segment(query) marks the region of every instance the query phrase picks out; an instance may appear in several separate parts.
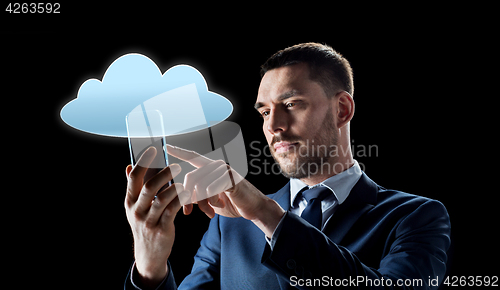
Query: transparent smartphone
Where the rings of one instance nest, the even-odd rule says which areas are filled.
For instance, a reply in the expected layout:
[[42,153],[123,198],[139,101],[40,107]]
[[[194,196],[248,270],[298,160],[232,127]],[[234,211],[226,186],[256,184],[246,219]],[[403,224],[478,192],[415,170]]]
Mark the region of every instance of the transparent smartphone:
[[[127,115],[126,120],[130,153],[132,165],[135,167],[139,159],[146,150],[152,146],[156,148],[157,153],[154,160],[149,166],[144,177],[144,183],[168,165],[168,157],[165,146],[166,142],[163,125],[163,119],[160,111],[156,110],[135,110]],[[169,186],[173,183],[173,180],[160,189],[160,191]]]

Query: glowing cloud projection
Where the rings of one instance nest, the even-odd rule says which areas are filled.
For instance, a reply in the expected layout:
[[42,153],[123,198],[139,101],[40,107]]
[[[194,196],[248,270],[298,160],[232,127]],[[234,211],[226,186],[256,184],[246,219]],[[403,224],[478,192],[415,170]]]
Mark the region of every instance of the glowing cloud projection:
[[105,136],[128,137],[125,121],[126,115],[142,106],[147,110],[152,109],[158,110],[162,113],[165,124],[165,133],[169,135],[190,132],[220,123],[232,114],[233,107],[231,102],[221,95],[209,91],[203,75],[193,67],[186,65],[173,66],[162,75],[157,65],[150,59],[143,55],[134,53],[121,56],[110,65],[101,81],[94,79],[89,79],[82,84],[78,92],[77,98],[66,104],[61,111],[61,118],[68,125],[82,131]]

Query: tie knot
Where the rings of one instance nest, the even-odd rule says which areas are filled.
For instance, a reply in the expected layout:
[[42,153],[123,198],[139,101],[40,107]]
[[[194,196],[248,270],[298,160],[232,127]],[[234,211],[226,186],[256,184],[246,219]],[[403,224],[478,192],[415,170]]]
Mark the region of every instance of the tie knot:
[[317,199],[322,200],[331,194],[332,194],[332,191],[328,188],[324,186],[319,186],[314,188],[303,191],[302,195],[306,200],[308,203],[312,200]]

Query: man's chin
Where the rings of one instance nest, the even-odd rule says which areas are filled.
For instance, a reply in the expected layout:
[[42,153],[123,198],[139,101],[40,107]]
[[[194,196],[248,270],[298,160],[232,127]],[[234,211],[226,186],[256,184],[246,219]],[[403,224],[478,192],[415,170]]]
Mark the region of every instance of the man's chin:
[[279,158],[280,157],[274,159],[278,162],[278,163],[281,169],[281,172],[285,177],[290,178],[297,178],[298,172],[298,159],[294,158],[285,157]]
[[295,156],[291,156],[291,154],[287,153],[282,153],[278,154],[275,154],[274,157],[275,161],[279,164],[281,168],[292,166],[296,164],[297,164],[297,159]]

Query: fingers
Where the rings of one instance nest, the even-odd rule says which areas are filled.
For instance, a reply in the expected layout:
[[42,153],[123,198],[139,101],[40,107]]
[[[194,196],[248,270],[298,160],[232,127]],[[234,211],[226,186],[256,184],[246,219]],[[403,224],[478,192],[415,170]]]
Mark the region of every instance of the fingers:
[[[224,167],[222,166],[218,168],[218,172],[220,173],[219,177],[210,184],[207,188],[207,194],[210,198],[214,193],[219,193],[225,191],[230,190],[235,187],[235,180],[234,176],[237,174],[227,165]],[[218,200],[214,199],[210,199],[210,201],[215,203]],[[237,177],[236,180],[240,181]]]
[[[193,192],[193,201],[197,201],[199,207],[209,218],[213,218],[216,212],[214,207],[221,208],[225,207],[225,202],[220,197],[221,193],[234,187],[235,185],[233,177],[236,173],[232,171],[228,165],[221,160],[218,160],[187,174],[185,178],[185,189],[189,191]],[[193,208],[189,207],[184,210],[185,213],[189,213]]]
[[176,147],[166,144],[167,152],[169,154],[173,156],[189,163],[198,168],[199,168],[212,162],[214,161],[210,159],[193,151],[186,150],[178,147]]
[[[172,164],[162,170],[157,174],[145,183],[141,191],[136,203],[136,213],[146,213],[149,209],[153,200],[161,188],[181,172],[181,167],[177,164]],[[175,184],[175,186],[171,186],[175,193],[181,193],[183,190],[182,184]]]
[[188,215],[191,214],[191,213],[193,209],[193,204],[185,204],[187,205],[183,205],[183,211],[184,215]]
[[130,174],[130,173],[133,168],[132,165],[128,165],[126,168],[126,175],[128,179]]
[[128,179],[127,189],[127,193],[126,202],[130,205],[136,202],[138,198],[142,188],[144,180],[144,176],[149,166],[153,160],[156,155],[156,149],[153,147],[149,147],[142,155],[134,168],[129,165],[126,170],[127,175]]
[[220,207],[220,208],[224,207],[225,204],[224,203],[220,197],[220,194],[217,194],[212,196],[207,199],[209,203],[212,207]]
[[[228,190],[234,187],[234,182],[232,182],[229,166],[224,163],[212,172],[208,174],[206,178],[200,182],[195,186],[197,194],[199,193],[198,199],[202,199],[209,198],[216,196],[220,193],[224,191]],[[214,198],[210,199],[215,201]]]
[[187,215],[191,213],[193,209],[193,205],[188,203],[197,203],[199,208],[210,218],[214,217],[215,213],[227,211],[229,215],[234,217],[241,216],[223,192],[235,188],[238,183],[243,180],[242,176],[232,169],[224,161],[220,160],[214,161],[195,152],[172,146],[166,144],[167,153],[191,164],[197,168],[197,169],[185,175],[184,182],[184,189],[192,194],[192,196],[185,195],[187,199],[180,199],[184,214]]
[[176,183],[163,190],[157,194],[156,198],[152,201],[150,209],[147,216],[146,222],[152,226],[156,225],[160,221],[167,223],[172,222],[175,217],[176,213],[180,210],[181,206],[179,200],[179,196],[189,193],[183,190],[182,184]]
[[177,213],[180,209],[182,206],[180,202],[178,201],[184,196],[190,196],[191,194],[190,192],[186,191],[182,191],[181,193],[177,194],[173,201],[169,203],[163,212],[160,218],[160,222],[164,224],[172,223]]
[[218,168],[207,174],[205,178],[194,186],[197,194],[196,198],[199,200],[200,199],[208,198],[210,203],[215,206],[221,201],[218,198],[218,194],[228,191],[232,191],[235,187],[243,178],[229,166],[224,163],[219,166]]
[[213,218],[215,215],[215,211],[209,204],[207,199],[203,199],[205,200],[198,201],[198,206],[209,218]]
[[221,176],[224,172],[224,170],[227,171],[226,163],[221,160],[217,160],[198,169],[188,173],[185,177],[184,184],[185,189],[191,192],[196,192],[195,201],[203,200],[208,197],[206,189],[210,184]]

